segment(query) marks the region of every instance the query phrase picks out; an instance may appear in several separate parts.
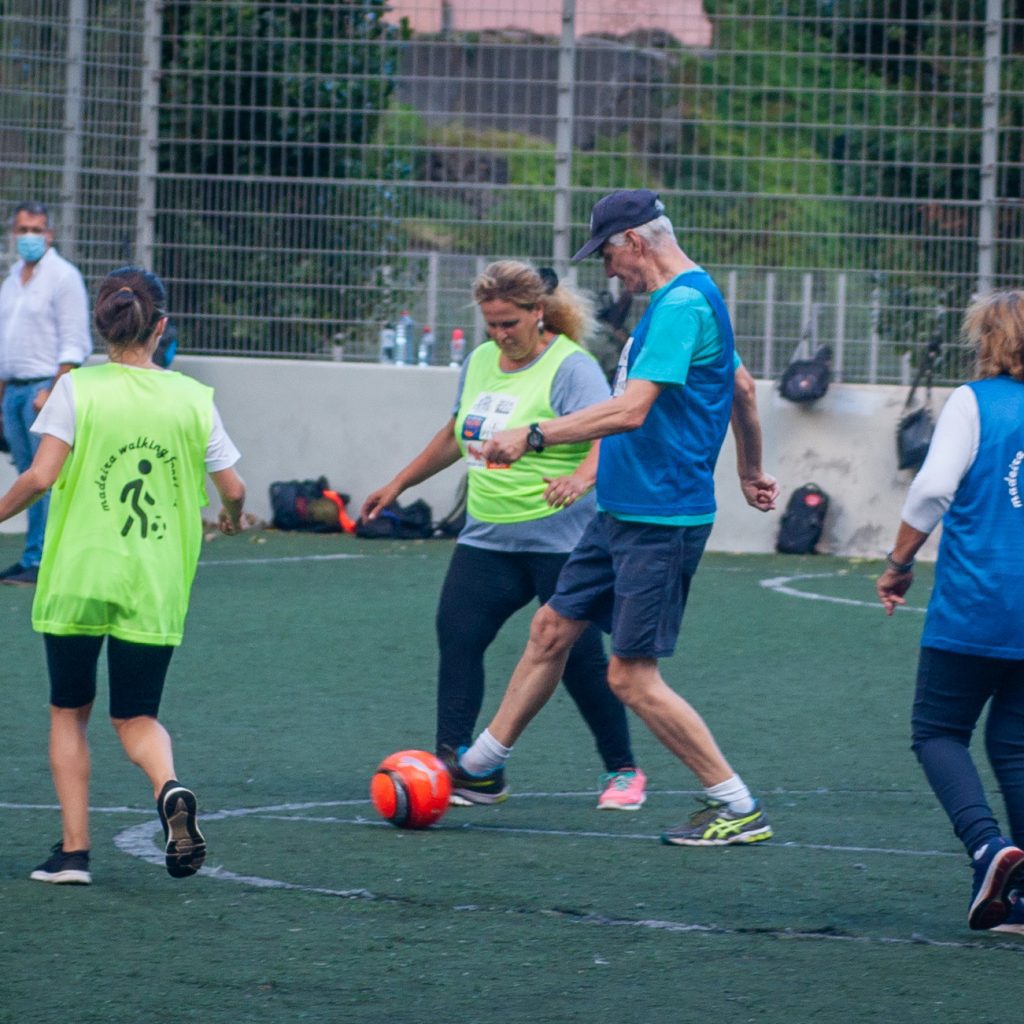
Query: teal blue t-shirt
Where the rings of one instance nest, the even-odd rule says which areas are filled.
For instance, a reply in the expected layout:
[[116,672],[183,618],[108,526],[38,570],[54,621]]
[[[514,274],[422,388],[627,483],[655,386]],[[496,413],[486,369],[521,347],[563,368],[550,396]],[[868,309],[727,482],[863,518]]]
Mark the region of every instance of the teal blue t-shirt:
[[[646,337],[643,349],[628,374],[629,378],[646,380],[661,384],[684,386],[691,366],[711,363],[723,350],[717,322],[710,305],[699,291],[680,285],[664,296]],[[651,295],[651,303],[657,302],[662,288]]]
[[[685,386],[691,366],[712,364],[722,351],[722,342],[717,320],[711,307],[701,292],[684,285],[668,290],[671,282],[651,294],[650,303],[658,302],[662,292],[668,291],[660,300],[658,315],[651,324],[642,350],[628,373],[628,378],[646,380],[668,386]],[[683,526],[698,525],[714,521],[714,514],[691,516],[633,516],[616,512],[616,518],[631,521],[655,522],[666,525]],[[628,351],[624,350],[616,377],[617,393],[625,386]],[[734,370],[743,364],[739,356],[734,352]]]

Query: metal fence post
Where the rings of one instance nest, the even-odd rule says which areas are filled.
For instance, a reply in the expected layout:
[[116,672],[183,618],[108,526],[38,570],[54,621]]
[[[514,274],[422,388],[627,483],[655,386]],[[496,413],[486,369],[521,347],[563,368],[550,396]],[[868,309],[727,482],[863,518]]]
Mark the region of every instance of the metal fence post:
[[813,355],[816,331],[815,313],[813,299],[814,281],[812,273],[803,273],[802,278],[802,288],[800,338],[794,355],[809,358]]
[[428,255],[427,261],[426,316],[424,326],[430,326],[432,330],[437,331],[438,317],[439,258],[437,251],[432,250]]
[[[486,338],[486,326],[484,322],[483,317],[478,305],[474,302],[473,307],[473,326],[472,347],[476,349]],[[485,258],[481,256],[476,258],[474,278],[479,277],[483,272],[487,265]],[[468,356],[468,350],[466,354]]]
[[764,315],[764,341],[762,375],[765,379],[771,379],[773,374],[773,355],[775,324],[776,283],[776,273],[769,271],[765,276]]
[[156,180],[158,168],[159,121],[159,88],[162,0],[145,0],[143,18],[140,119],[138,182],[138,202],[134,258],[139,265],[153,269],[156,193]]
[[1002,0],[987,0],[985,33],[982,107],[982,126],[979,193],[977,272],[977,293],[982,294],[992,289],[994,278],[994,251],[996,228],[996,206],[998,183],[997,163],[998,159],[999,112],[1003,8]]
[[554,166],[555,182],[553,220],[553,262],[559,276],[564,276],[569,266],[571,218],[571,185],[574,121],[576,43],[575,34],[575,0],[562,0],[561,34],[558,55],[558,72]]
[[876,283],[870,292],[870,332],[868,356],[867,383],[872,384],[877,383],[880,339],[881,303],[881,286]]
[[68,15],[68,30],[64,112],[64,140],[63,144],[64,162],[61,179],[61,246],[65,255],[73,260],[78,257],[79,227],[78,207],[80,188],[82,157],[82,129],[85,39],[87,10],[86,0],[72,0]]
[[845,272],[840,272],[836,279],[835,318],[833,356],[833,367],[834,377],[837,382],[842,382],[844,357],[847,295],[847,276]]
[[737,317],[738,276],[737,271],[735,269],[728,271],[727,280],[726,304],[730,319],[735,329]]

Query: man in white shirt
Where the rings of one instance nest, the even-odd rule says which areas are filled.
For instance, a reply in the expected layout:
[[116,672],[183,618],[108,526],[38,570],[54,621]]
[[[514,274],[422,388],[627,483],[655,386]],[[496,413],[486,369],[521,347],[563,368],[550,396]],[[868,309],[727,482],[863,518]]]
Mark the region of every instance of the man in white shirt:
[[[10,227],[19,258],[0,288],[0,425],[9,445],[13,462],[20,474],[30,466],[40,439],[29,430],[59,376],[82,364],[92,350],[86,289],[80,272],[52,248],[53,233],[46,205],[27,201],[15,209]],[[0,572],[0,584],[34,585],[42,552],[49,497],[44,497],[29,508],[25,547],[20,561]]]

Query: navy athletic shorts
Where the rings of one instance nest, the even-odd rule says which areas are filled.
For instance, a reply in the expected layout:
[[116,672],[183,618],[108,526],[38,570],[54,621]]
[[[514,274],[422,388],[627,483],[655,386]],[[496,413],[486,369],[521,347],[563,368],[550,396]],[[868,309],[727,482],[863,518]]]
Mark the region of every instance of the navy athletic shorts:
[[548,604],[556,613],[574,621],[592,621],[612,637],[613,654],[629,658],[664,658],[674,653],[690,586],[711,530],[711,524],[692,526],[671,526],[619,520],[602,511],[592,519],[560,573],[557,589]]

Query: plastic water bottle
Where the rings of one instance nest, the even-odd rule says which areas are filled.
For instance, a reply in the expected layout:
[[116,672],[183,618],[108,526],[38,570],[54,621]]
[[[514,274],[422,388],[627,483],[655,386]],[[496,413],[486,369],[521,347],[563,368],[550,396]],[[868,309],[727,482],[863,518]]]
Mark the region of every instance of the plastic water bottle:
[[434,333],[429,326],[424,326],[419,344],[418,353],[418,365],[423,366],[428,366],[432,364],[435,341]]
[[394,362],[395,356],[395,329],[390,325],[385,325],[381,327],[379,337],[379,363],[390,363]]
[[455,328],[452,332],[450,347],[450,358],[449,365],[453,367],[461,366],[463,360],[465,351],[465,341],[463,331],[459,328]]
[[410,359],[412,352],[414,323],[408,311],[403,311],[395,326],[395,365],[405,365]]

